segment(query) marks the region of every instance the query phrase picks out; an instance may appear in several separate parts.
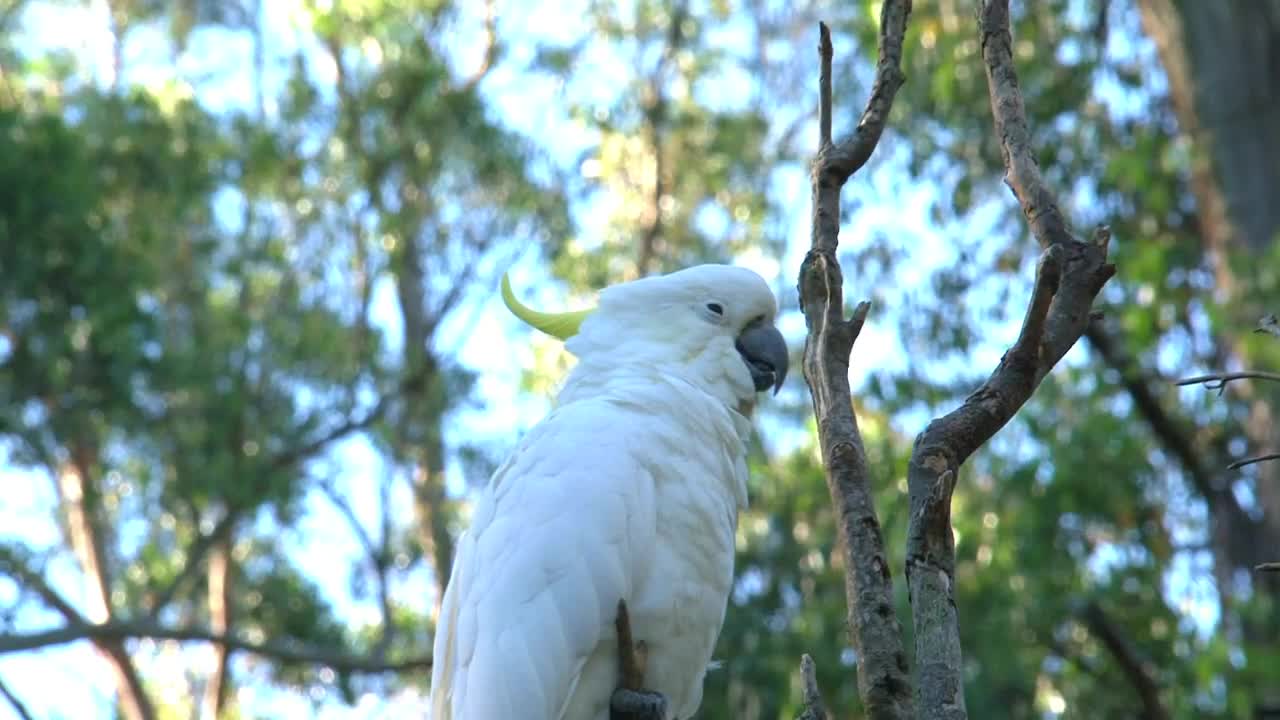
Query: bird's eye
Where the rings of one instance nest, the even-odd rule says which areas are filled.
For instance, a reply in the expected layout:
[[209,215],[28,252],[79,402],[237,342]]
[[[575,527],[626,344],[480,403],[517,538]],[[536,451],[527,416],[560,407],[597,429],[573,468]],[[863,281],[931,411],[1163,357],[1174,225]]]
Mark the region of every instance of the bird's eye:
[[706,306],[707,310],[718,316],[722,316],[724,312],[724,309],[722,305],[718,303],[708,303]]

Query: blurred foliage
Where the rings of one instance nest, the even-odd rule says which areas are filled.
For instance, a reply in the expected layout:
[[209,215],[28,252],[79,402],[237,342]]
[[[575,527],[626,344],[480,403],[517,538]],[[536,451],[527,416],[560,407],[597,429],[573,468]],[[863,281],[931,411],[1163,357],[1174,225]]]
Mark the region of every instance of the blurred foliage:
[[[488,297],[497,274],[528,249],[573,296],[605,284],[704,261],[780,262],[778,298],[791,314],[797,219],[808,214],[805,163],[813,148],[813,29],[819,13],[836,29],[839,126],[849,128],[866,97],[880,3],[586,2],[577,40],[551,43],[457,2],[299,2],[289,20],[298,44],[264,40],[262,2],[110,2],[116,67],[91,66],[68,49],[34,49],[20,31],[0,35],[0,433],[8,465],[37,471],[64,493],[52,509],[67,541],[46,547],[4,537],[5,575],[72,559],[87,588],[95,580],[71,542],[77,502],[104,546],[110,615],[208,625],[210,596],[200,553],[227,526],[235,631],[396,660],[427,651],[440,542],[465,511],[436,474],[450,461],[468,476],[484,476],[504,449],[455,429],[458,412],[478,400],[477,380],[440,329],[469,323],[468,308]],[[957,595],[966,659],[966,696],[971,717],[1136,717],[1140,702],[1085,611],[1100,606],[1150,667],[1174,718],[1244,718],[1280,693],[1278,597],[1217,551],[1209,517],[1229,495],[1257,522],[1267,514],[1254,473],[1221,474],[1207,495],[1137,409],[1128,384],[1141,375],[1209,468],[1244,455],[1250,420],[1271,387],[1247,395],[1176,391],[1167,380],[1237,363],[1280,368],[1280,345],[1247,331],[1277,301],[1276,256],[1226,258],[1239,290],[1229,295],[1206,247],[1191,178],[1194,149],[1180,128],[1134,2],[1049,0],[1014,4],[1015,53],[1041,167],[1078,232],[1108,222],[1119,272],[1099,303],[1130,361],[1116,368],[1086,346],[1062,363],[1016,420],[965,468],[956,497]],[[852,288],[877,301],[870,323],[889,332],[897,361],[875,369],[855,392],[894,573],[900,579],[906,523],[904,473],[913,435],[977,386],[1019,320],[1037,251],[1002,180],[971,2],[916,3],[903,58],[907,77],[878,155],[849,187],[843,257]],[[752,508],[740,519],[738,577],[699,718],[794,718],[799,707],[798,656],[813,654],[829,705],[857,717],[856,656],[848,647],[840,554],[804,391],[796,384],[765,410],[752,460]],[[425,675],[349,676],[266,660],[233,666],[233,687],[272,687],[343,700],[425,691]],[[229,38],[249,38],[251,67],[218,70],[247,85],[245,107],[215,107],[178,61]],[[366,556],[344,573],[360,612],[340,607],[292,549],[315,532],[350,533]],[[525,137],[511,129],[511,109],[490,82],[552,83],[571,138]],[[557,345],[536,338],[524,389],[548,396],[566,364]],[[150,32],[164,38],[171,77],[129,73],[128,42]],[[335,448],[356,438],[377,458],[347,487]],[[905,196],[926,187],[925,218],[902,217]],[[0,628],[30,630],[17,606],[0,608]],[[308,523],[322,502],[346,528]],[[43,606],[29,583],[18,583],[29,606]],[[82,496],[66,496],[66,476],[81,480]],[[905,584],[899,581],[899,615],[908,618]],[[192,700],[164,700],[176,716]],[[226,716],[255,712],[232,701]],[[7,31],[22,11],[0,16]]]
[[[474,82],[458,78],[437,49],[422,40],[448,27],[449,17],[359,3],[312,8],[306,23],[332,60],[336,83],[324,88],[313,66],[315,52],[285,58],[280,93],[265,97],[266,67],[255,68],[250,107],[217,112],[198,104],[191,80],[180,76],[143,87],[120,75],[106,88],[85,81],[85,69],[65,54],[32,55],[7,44],[0,118],[0,199],[0,364],[0,431],[7,463],[54,478],[60,506],[53,509],[86,587],[102,585],[109,618],[144,616],[207,627],[213,622],[204,561],[223,543],[231,550],[232,631],[393,661],[430,652],[430,600],[391,593],[388,587],[429,568],[411,518],[398,513],[388,488],[374,505],[380,528],[354,515],[349,489],[326,495],[361,537],[370,558],[354,570],[358,598],[379,597],[380,615],[354,625],[297,564],[297,551],[274,538],[306,520],[331,469],[328,452],[360,434],[394,467],[410,462],[408,448],[442,438],[444,418],[470,395],[471,376],[452,359],[431,357],[410,368],[370,309],[377,286],[393,286],[411,248],[431,270],[419,289],[417,313],[431,329],[445,322],[475,284],[485,283],[530,239],[552,253],[567,224],[563,195],[529,168],[538,158],[527,141],[493,122]],[[116,43],[168,23],[179,56],[192,34],[248,29],[259,46],[262,6],[195,2],[112,4]],[[331,684],[351,703],[356,691],[391,692],[399,678],[337,678],[315,666],[270,666],[269,682],[311,691]],[[60,555],[57,546],[39,548],[33,567]],[[103,549],[101,562],[90,561],[78,538]],[[421,691],[425,676],[404,678]]]

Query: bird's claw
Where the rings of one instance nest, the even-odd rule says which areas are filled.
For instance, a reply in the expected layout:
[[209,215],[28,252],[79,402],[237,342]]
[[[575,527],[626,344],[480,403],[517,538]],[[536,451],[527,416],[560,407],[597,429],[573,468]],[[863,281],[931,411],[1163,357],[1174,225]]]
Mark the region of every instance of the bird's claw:
[[612,693],[610,705],[610,720],[665,720],[667,716],[666,711],[667,705],[665,697],[661,694],[653,691],[618,688]]

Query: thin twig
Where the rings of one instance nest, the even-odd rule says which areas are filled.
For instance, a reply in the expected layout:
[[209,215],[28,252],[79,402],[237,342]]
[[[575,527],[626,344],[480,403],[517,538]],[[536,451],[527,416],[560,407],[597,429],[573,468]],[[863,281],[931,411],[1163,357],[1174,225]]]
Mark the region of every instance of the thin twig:
[[0,546],[0,571],[17,579],[19,588],[33,592],[47,605],[58,612],[70,623],[86,623],[84,616],[47,582],[43,573],[39,572],[29,564],[28,559],[21,556],[21,551],[11,546]]
[[1228,469],[1234,470],[1254,464],[1272,460],[1280,459],[1280,453],[1270,453],[1259,456],[1248,458],[1228,464]]
[[375,543],[371,535],[365,528],[357,516],[351,504],[327,478],[316,483],[321,491],[344,518],[365,551],[369,569],[375,575],[381,618],[380,637],[370,650],[374,657],[383,657],[392,640],[395,624],[392,611],[389,585],[390,553],[390,535],[387,490],[388,481],[384,478],[380,483],[379,499],[380,527],[379,541]]
[[0,694],[6,699],[17,716],[22,720],[33,720],[33,717],[24,704],[2,679],[0,679]]
[[130,620],[91,624],[71,624],[60,628],[30,633],[0,634],[0,655],[59,645],[86,639],[95,641],[149,638],[185,642],[208,642],[224,645],[229,648],[285,662],[320,665],[344,672],[368,673],[399,672],[431,668],[430,656],[419,656],[396,660],[384,660],[348,654],[298,641],[274,640],[255,642],[235,636],[216,633],[204,628],[167,626],[150,620]]
[[331,482],[326,479],[318,482],[317,486],[330,503],[343,516],[352,532],[357,538],[371,561],[375,566],[381,550],[376,546],[355,512],[353,507]]
[[1276,373],[1260,371],[1240,371],[1242,372],[1206,374],[1178,380],[1175,384],[1181,386],[1204,384],[1206,389],[1218,391],[1219,396],[1223,393],[1230,382],[1246,379],[1256,379],[1270,381],[1280,381],[1280,373]]
[[[283,469],[291,467],[316,455],[335,442],[361,430],[367,429],[382,418],[399,393],[389,392],[381,398],[377,404],[362,416],[349,418],[318,437],[281,453],[270,460],[269,465],[272,469]],[[405,379],[401,386],[408,387],[415,378],[416,374]]]

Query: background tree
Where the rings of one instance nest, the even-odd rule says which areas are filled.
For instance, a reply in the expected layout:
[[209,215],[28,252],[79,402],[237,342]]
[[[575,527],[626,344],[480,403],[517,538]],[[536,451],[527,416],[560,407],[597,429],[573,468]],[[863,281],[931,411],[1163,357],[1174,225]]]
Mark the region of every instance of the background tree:
[[[280,85],[267,114],[262,6],[113,6],[113,80],[109,88],[83,87],[72,66],[28,66],[10,79],[5,138],[3,234],[5,363],[2,404],[9,462],[53,483],[63,539],[53,546],[7,543],[0,558],[19,591],[62,616],[67,639],[89,637],[115,670],[120,711],[130,719],[189,712],[179,692],[160,706],[126,639],[205,635],[215,638],[216,659],[191,685],[204,693],[200,715],[220,718],[229,704],[231,654],[252,637],[272,683],[331,686],[353,700],[352,671],[422,673],[430,643],[431,602],[395,598],[391,587],[423,561],[432,577],[447,575],[451,548],[444,491],[444,419],[467,395],[467,374],[433,349],[436,333],[478,278],[491,277],[505,238],[563,231],[563,197],[527,177],[528,144],[489,121],[475,88],[486,67],[461,80],[424,37],[438,36],[453,20],[451,7],[401,16],[388,7],[371,17],[340,7],[310,9],[304,24],[324,50],[274,65]],[[192,84],[179,75],[160,88],[134,89],[121,61],[132,35],[166,21],[177,53],[197,28],[229,24],[254,28],[255,108],[214,115],[182,95]],[[317,496],[327,498],[349,523],[366,556],[350,571],[356,594],[377,597],[374,622],[348,623],[283,547],[281,530],[298,526]],[[384,458],[384,469],[358,485],[339,485],[330,461],[334,445],[355,435]],[[395,287],[403,331],[395,347],[385,338],[386,312],[375,309],[375,294]],[[408,480],[418,511],[416,524],[392,511],[401,476]],[[328,58],[331,84],[323,88],[303,61]],[[376,498],[371,524],[354,511],[356,492]],[[56,562],[74,557],[76,582],[58,573]]]

